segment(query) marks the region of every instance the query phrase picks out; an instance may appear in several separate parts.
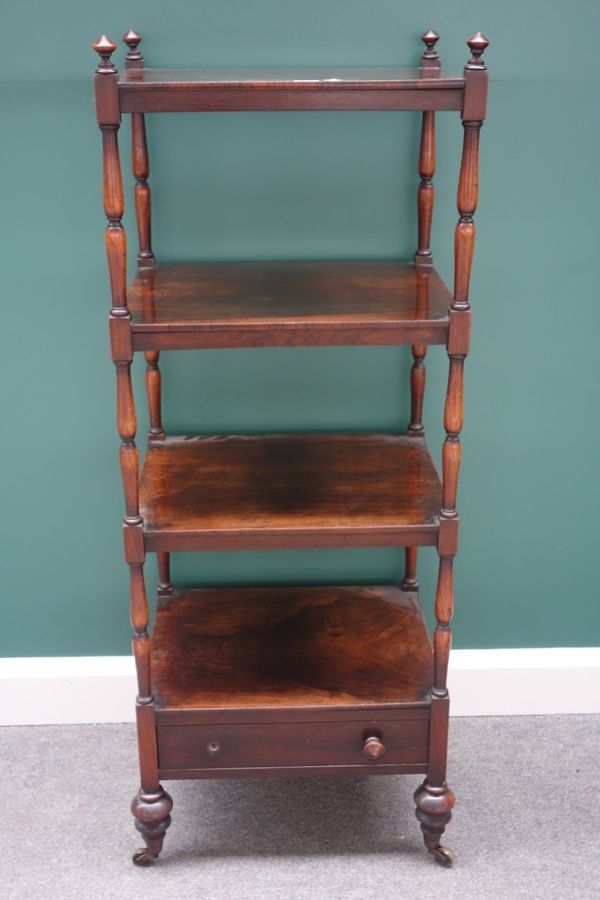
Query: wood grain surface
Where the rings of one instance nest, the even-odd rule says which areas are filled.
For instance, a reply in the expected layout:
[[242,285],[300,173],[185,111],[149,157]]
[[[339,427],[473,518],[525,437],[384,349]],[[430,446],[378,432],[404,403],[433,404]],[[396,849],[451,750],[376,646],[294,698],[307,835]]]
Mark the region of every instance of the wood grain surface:
[[425,701],[432,684],[432,653],[427,631],[416,596],[393,587],[290,587],[176,590],[171,598],[160,598],[152,636],[153,695],[160,711],[201,709],[269,707],[275,711],[291,707],[369,705]]
[[293,435],[171,437],[149,444],[143,466],[140,488],[140,510],[144,523],[145,549],[157,551],[337,546],[396,546],[436,544],[441,496],[440,481],[423,439],[404,436],[361,434],[297,434]]
[[135,349],[176,349],[180,347],[333,345],[346,344],[446,343],[451,294],[435,270],[395,260],[349,260],[345,261],[316,261],[189,263],[164,265],[138,272],[128,293]]
[[199,111],[223,110],[398,109],[437,109],[460,110],[463,106],[465,80],[461,76],[442,72],[437,68],[420,68],[406,69],[393,67],[331,68],[242,69],[160,69],[130,68],[119,75],[119,99],[122,112]]

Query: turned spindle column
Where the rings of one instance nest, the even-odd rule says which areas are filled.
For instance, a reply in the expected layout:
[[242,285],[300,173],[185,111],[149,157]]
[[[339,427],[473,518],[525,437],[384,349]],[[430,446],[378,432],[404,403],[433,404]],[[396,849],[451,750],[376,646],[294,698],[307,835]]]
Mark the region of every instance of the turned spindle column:
[[[419,169],[420,181],[417,198],[418,222],[418,247],[414,257],[414,264],[417,271],[417,292],[428,289],[427,280],[427,270],[433,266],[431,247],[431,228],[434,198],[433,177],[435,173],[435,112],[425,110],[422,114],[422,120],[419,159]],[[411,370],[411,413],[408,434],[415,437],[424,437],[423,416],[423,405],[426,382],[426,373],[425,360],[427,349],[426,345],[412,345],[413,364]],[[435,48],[440,36],[432,30],[428,30],[421,39],[426,46],[420,64],[422,70],[429,70],[433,78],[440,69],[441,63],[440,58]],[[417,570],[418,548],[405,548],[405,574],[402,584],[404,590],[418,590]]]
[[[135,205],[139,244],[139,250],[137,260],[138,268],[152,268],[156,264],[151,245],[151,195],[148,183],[149,171],[149,162],[146,137],[145,120],[143,113],[131,113],[132,129],[132,168],[136,180],[135,191]],[[129,50],[125,58],[125,70],[144,68],[144,60],[139,48],[142,39],[140,35],[131,29],[122,37]]]
[[444,415],[445,440],[442,451],[442,504],[438,548],[440,560],[435,605],[436,626],[434,633],[434,682],[432,694],[429,764],[426,780],[416,793],[417,813],[427,846],[439,862],[448,865],[452,860],[445,848],[440,847],[440,838],[450,817],[455,797],[446,783],[446,757],[449,701],[447,685],[447,674],[451,641],[451,623],[453,612],[453,562],[458,546],[457,490],[461,456],[460,434],[463,424],[463,378],[464,362],[469,350],[471,314],[469,299],[469,287],[475,236],[474,216],[478,198],[478,163],[479,133],[485,117],[487,86],[487,71],[481,57],[489,42],[480,32],[467,42],[473,55],[465,67],[465,97],[462,115],[464,135],[457,199],[459,218],[455,232],[455,262],[454,292],[449,314],[450,320],[447,349],[449,358],[449,374]]
[[[145,118],[142,113],[131,113],[132,135],[132,169],[136,181],[134,196],[139,245],[137,260],[138,269],[144,270],[154,268],[155,260],[151,244],[151,191],[148,183],[149,171],[149,160],[146,135]],[[146,367],[146,385],[150,423],[148,436],[151,441],[164,438],[161,417],[161,376],[159,366],[159,351],[145,351]],[[144,60],[139,47],[142,37],[131,28],[122,38],[128,48],[124,66],[127,70],[144,68]]]
[[133,631],[132,643],[138,682],[137,712],[141,778],[141,789],[132,804],[137,826],[148,846],[135,854],[134,861],[140,864],[152,863],[160,851],[165,830],[168,826],[171,801],[158,782],[154,711],[151,689],[150,655],[151,647],[148,631],[148,609],[143,572],[145,558],[142,521],[139,511],[139,463],[136,442],[136,419],[130,369],[133,358],[130,315],[127,305],[126,280],[126,237],[122,222],[124,207],[123,190],[117,137],[120,123],[117,71],[110,58],[117,46],[103,35],[92,47],[101,56],[94,79],[97,119],[103,142],[103,185],[104,207],[107,220],[106,247],[112,298],[112,306],[109,321],[112,358],[116,368],[117,390],[117,425],[121,441],[120,460],[125,502],[124,533],[125,557],[130,569],[130,612]]
[[[432,266],[432,255],[430,246],[432,217],[434,200],[433,177],[435,173],[435,112],[425,110],[422,114],[422,121],[419,160],[420,185],[418,191],[418,247],[414,257],[415,265]],[[440,36],[436,32],[429,30],[421,38],[426,48],[421,58],[420,66],[423,73],[432,78],[439,74],[441,67],[441,60],[435,48]]]

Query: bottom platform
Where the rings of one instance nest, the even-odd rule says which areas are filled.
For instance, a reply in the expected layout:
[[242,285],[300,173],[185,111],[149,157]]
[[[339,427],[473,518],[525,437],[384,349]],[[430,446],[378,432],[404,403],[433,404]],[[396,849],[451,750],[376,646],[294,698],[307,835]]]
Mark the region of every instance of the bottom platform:
[[270,587],[176,591],[159,601],[153,632],[152,677],[156,709],[159,774],[161,778],[239,777],[245,775],[293,775],[425,772],[427,767],[433,669],[431,645],[416,594],[393,587]]

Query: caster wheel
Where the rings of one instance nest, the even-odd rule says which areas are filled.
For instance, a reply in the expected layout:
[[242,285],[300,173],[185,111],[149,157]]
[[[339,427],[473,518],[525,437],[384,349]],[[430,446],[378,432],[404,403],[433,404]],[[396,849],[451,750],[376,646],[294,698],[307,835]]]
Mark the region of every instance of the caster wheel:
[[453,853],[447,848],[442,846],[439,846],[430,850],[437,864],[446,867],[451,867],[453,863],[454,859]]
[[132,860],[135,865],[144,867],[151,866],[156,861],[157,857],[146,848],[142,848],[137,850],[133,853]]

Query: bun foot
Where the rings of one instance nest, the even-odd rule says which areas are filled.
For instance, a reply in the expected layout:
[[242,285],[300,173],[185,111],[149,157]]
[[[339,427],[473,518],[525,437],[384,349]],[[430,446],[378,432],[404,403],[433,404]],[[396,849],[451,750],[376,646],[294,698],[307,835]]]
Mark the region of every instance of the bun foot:
[[449,849],[440,845],[440,846],[430,849],[429,852],[438,864],[445,867],[451,867],[454,861],[454,855]]
[[153,865],[158,857],[150,852],[147,848],[141,848],[134,851],[132,858],[133,863],[137,866],[145,867]]
[[415,793],[414,797],[416,804],[416,816],[420,823],[426,848],[438,864],[449,868],[453,862],[453,855],[451,851],[441,845],[440,841],[446,826],[450,820],[455,801],[454,794],[447,784],[433,785],[426,779]]
[[159,784],[158,791],[151,793],[140,790],[131,803],[131,809],[135,819],[135,825],[145,842],[147,847],[136,850],[132,857],[134,865],[143,866],[150,866],[157,860],[162,848],[165,833],[170,823],[170,813],[173,805],[171,798]]

